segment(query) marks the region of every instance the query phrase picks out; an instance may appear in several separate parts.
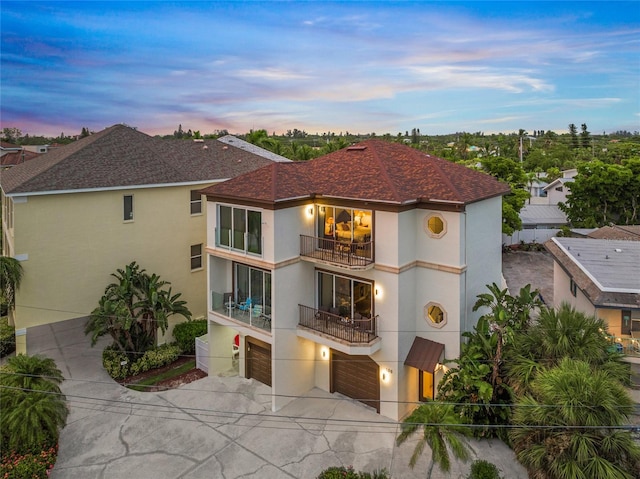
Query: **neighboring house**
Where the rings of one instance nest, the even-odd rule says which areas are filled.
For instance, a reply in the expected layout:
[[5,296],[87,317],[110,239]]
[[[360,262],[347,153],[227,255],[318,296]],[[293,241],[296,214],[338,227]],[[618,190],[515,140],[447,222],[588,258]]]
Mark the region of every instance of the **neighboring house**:
[[264,157],[276,162],[289,162],[292,161],[282,156],[243,140],[231,135],[226,135],[219,138],[218,137],[218,141],[250,152]]
[[567,195],[570,191],[570,184],[577,174],[577,169],[572,169],[568,170],[562,171],[562,177],[555,180],[545,186],[543,190],[546,191],[546,195],[548,200],[548,204],[553,205],[559,204],[560,202],[565,203],[567,202]]
[[4,170],[19,164],[24,163],[38,157],[42,155],[20,148],[14,151],[10,151],[4,150],[3,154],[0,158],[0,169]]
[[567,215],[556,205],[526,204],[521,210],[519,214],[522,224],[522,229],[514,232],[512,236],[503,235],[503,243],[507,245],[525,243],[543,243],[555,235],[560,231],[561,227],[568,224]]
[[209,295],[209,373],[228,372],[235,354],[234,338],[239,335],[239,375],[271,385],[273,411],[315,387],[357,399],[396,420],[406,415],[419,400],[431,399],[444,370],[443,359],[459,357],[462,332],[472,330],[482,312],[472,310],[478,294],[486,292],[486,284],[501,283],[501,198],[510,188],[488,175],[396,143],[368,140],[308,162],[277,163],[203,190],[207,197],[207,240]]
[[161,140],[123,125],[116,125],[3,172],[0,181],[2,192],[3,254],[20,259],[24,269],[24,278],[16,296],[15,322],[18,352],[26,352],[28,344],[27,328],[88,315],[97,306],[106,286],[113,281],[112,273],[133,261],[149,272],[159,274],[163,280],[170,281],[174,292],[180,292],[195,317],[204,317],[207,309],[204,246],[206,239],[206,221],[199,189],[273,163],[268,159],[213,140],[199,142]]
[[586,235],[590,238],[597,239],[612,239],[621,240],[640,241],[640,225],[616,225],[612,224],[612,225],[599,228]]
[[602,318],[607,323],[609,332],[621,346],[627,354],[638,355],[640,346],[635,338],[640,338],[640,242],[636,241],[562,237],[552,239],[544,244],[554,258],[554,306],[558,307],[564,301],[579,311]]

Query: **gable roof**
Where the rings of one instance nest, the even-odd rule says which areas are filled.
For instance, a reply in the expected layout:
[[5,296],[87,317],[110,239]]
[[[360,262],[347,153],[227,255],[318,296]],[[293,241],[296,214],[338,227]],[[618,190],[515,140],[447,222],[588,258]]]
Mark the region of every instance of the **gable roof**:
[[462,205],[508,193],[510,189],[508,185],[501,183],[491,176],[425,153],[405,145],[378,140],[368,140],[307,162],[273,163],[266,167],[202,190],[211,198],[272,204],[306,198],[333,198],[366,201],[399,205],[422,203],[442,203]]
[[0,157],[0,165],[3,167],[11,167],[25,162],[33,159],[39,156],[41,154],[26,150],[22,149],[18,151],[11,151]]
[[562,237],[549,239],[545,244],[547,250],[551,253],[555,260],[567,273],[595,306],[604,307],[617,307],[640,308],[640,255],[640,241],[609,240],[582,238],[568,238]]
[[599,228],[594,231],[590,232],[587,236],[594,239],[610,239],[627,240],[640,241],[640,225],[611,225]]
[[165,140],[150,136],[125,125],[115,125],[102,131],[44,154],[34,160],[13,167],[2,175],[0,183],[5,193],[10,195],[23,194],[47,194],[82,190],[127,188],[185,183],[203,183],[228,179],[272,163],[264,157],[212,140],[197,142],[178,140]]

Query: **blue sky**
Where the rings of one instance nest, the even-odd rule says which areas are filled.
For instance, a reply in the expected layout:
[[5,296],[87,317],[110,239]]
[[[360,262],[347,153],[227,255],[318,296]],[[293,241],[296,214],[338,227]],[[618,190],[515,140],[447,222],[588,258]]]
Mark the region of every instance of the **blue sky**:
[[71,2],[1,1],[0,8],[2,33],[1,54],[1,127],[19,127],[24,133],[50,135],[79,133],[83,126],[96,131],[121,122],[150,134],[170,134],[181,124],[184,129],[200,130],[204,134],[220,129],[239,134],[256,128],[278,133],[295,128],[309,132],[396,133],[419,128],[422,134],[436,135],[461,131],[506,132],[545,129],[566,132],[568,123],[587,124],[591,132],[640,129],[640,2],[542,1],[512,2],[254,2],[142,2]]

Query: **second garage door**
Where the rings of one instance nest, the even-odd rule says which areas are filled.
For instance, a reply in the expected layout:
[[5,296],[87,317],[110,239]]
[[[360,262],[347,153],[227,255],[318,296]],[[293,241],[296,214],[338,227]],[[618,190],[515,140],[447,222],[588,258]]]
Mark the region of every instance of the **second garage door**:
[[332,350],[331,363],[331,392],[338,392],[354,399],[356,399],[376,409],[380,413],[380,399],[379,368],[376,362],[367,356],[356,356],[348,355]]
[[253,378],[269,386],[272,386],[271,378],[272,374],[271,361],[271,345],[251,337],[247,337],[246,340],[247,344],[246,357],[246,378]]

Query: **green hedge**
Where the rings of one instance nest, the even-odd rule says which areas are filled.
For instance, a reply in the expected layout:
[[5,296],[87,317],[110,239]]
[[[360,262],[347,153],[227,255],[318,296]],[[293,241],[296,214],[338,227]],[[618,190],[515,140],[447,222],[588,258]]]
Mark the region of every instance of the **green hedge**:
[[129,361],[126,354],[115,349],[111,346],[107,347],[103,352],[103,365],[108,374],[115,379],[122,379],[173,363],[178,359],[181,353],[181,348],[176,343],[165,344],[147,351],[138,359],[133,362]]
[[471,466],[470,474],[467,479],[501,479],[498,468],[493,464],[485,460],[475,460]]
[[177,343],[181,348],[184,354],[195,354],[195,339],[207,333],[207,322],[206,318],[201,320],[193,320],[180,323],[175,326],[173,330],[173,334]]
[[0,319],[0,357],[3,357],[14,352],[16,347],[15,338],[15,327],[8,325],[8,317],[4,317]]
[[384,469],[372,473],[355,471],[352,466],[346,468],[341,466],[342,467],[331,467],[321,472],[317,479],[390,479],[388,472]]

